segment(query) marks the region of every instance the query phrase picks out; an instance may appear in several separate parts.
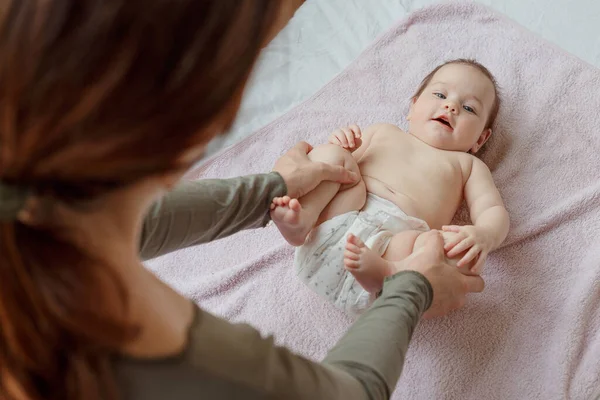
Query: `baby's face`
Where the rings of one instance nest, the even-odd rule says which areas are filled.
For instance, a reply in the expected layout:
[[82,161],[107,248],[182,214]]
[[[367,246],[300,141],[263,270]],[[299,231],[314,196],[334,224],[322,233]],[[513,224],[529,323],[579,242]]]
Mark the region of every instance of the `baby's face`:
[[413,135],[429,145],[442,150],[466,152],[472,150],[476,152],[487,139],[491,131],[485,128],[495,97],[495,92],[493,84],[482,72],[472,66],[461,64],[449,64],[438,70],[422,93],[411,106],[408,117],[409,121],[409,132]]

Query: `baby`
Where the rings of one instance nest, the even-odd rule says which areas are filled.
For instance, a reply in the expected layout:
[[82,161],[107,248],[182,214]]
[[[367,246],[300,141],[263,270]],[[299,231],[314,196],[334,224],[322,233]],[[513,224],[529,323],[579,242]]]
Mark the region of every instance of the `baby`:
[[[499,99],[495,80],[487,69],[476,61],[460,59],[442,64],[425,77],[412,99],[407,119],[409,123],[408,134],[392,124],[376,124],[364,130],[355,125],[334,131],[329,138],[329,143],[315,148],[309,155],[312,160],[342,165],[361,174],[361,182],[352,186],[341,186],[333,182],[325,182],[300,199],[276,198],[271,206],[271,218],[287,241],[296,247],[295,264],[300,278],[317,292],[351,314],[359,313],[369,306],[382,286],[385,277],[391,273],[393,261],[402,260],[420,245],[420,235],[431,229],[443,230],[446,255],[464,274],[479,274],[487,255],[501,244],[508,233],[509,221],[507,212],[487,166],[474,155],[490,137],[492,125],[499,109]],[[473,225],[448,226],[464,198],[467,203]]]

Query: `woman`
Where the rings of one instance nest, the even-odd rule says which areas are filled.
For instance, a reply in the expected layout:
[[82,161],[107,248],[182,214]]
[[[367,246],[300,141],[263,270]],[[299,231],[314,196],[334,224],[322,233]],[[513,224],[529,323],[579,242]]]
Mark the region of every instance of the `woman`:
[[0,335],[0,399],[64,399],[329,398],[386,398],[394,388],[412,330],[425,310],[441,314],[461,305],[466,291],[482,291],[484,283],[444,265],[440,236],[434,233],[423,251],[398,264],[399,273],[387,281],[381,297],[319,365],[303,359],[263,338],[250,327],[230,324],[204,312],[154,277],[143,266],[141,260],[267,223],[270,199],[286,193],[298,198],[326,178],[347,184],[352,178],[348,170],[309,162],[309,146],[301,143],[278,161],[272,174],[183,184],[163,197],[201,156],[207,141],[232,124],[245,82],[259,51],[289,14],[278,0],[161,1],[157,0],[0,0]]

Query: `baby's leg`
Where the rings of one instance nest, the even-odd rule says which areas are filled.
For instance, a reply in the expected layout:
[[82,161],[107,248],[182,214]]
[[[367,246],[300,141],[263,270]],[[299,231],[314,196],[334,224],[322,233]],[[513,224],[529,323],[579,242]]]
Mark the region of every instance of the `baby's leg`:
[[[458,263],[467,252],[469,250],[465,250],[465,251],[451,258],[446,256],[445,259],[446,263],[447,263],[453,267],[457,267]],[[477,275],[469,270],[476,264],[476,260],[474,260],[459,269],[460,272],[466,275]],[[424,244],[424,238],[423,233],[420,233],[416,240],[415,240],[413,249],[411,249],[411,252],[423,246]],[[445,244],[457,233],[451,232],[441,232]]]
[[402,260],[411,254],[416,240],[421,233],[420,231],[404,231],[393,236],[383,257],[369,248],[358,238],[351,234],[349,235],[344,256],[344,264],[347,270],[352,273],[355,278],[364,289],[371,293],[375,293],[382,289],[384,278],[391,274],[394,269],[393,261]]
[[[340,214],[362,208],[366,197],[366,192],[362,177],[359,183],[352,185],[341,185],[336,182],[324,181],[312,191],[299,199],[291,199],[287,196],[274,199],[271,209],[271,217],[286,240],[292,245],[299,246],[303,244],[307,235],[317,222],[321,213],[332,200],[340,190],[351,195],[345,197],[343,206],[345,210],[338,210]],[[343,166],[347,169],[360,174],[358,166],[351,153],[337,145],[328,144],[315,147],[308,155],[311,160],[330,164]]]
[[[404,231],[393,236],[383,256],[370,249],[358,238],[353,235],[349,235],[344,256],[344,264],[349,272],[351,272],[364,289],[372,293],[381,290],[385,277],[392,274],[395,268],[394,262],[402,261],[416,250],[424,245],[424,232],[420,231]],[[452,258],[446,258],[446,262],[455,268],[458,262],[466,253],[466,251]],[[477,262],[475,260],[460,268],[460,272],[467,275],[475,275],[469,269]],[[445,242],[450,241],[451,233],[442,232]]]

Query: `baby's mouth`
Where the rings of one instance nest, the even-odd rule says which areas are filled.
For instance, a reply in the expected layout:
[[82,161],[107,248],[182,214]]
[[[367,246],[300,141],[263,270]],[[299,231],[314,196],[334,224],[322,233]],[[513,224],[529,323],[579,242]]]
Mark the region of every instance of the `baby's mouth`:
[[446,120],[440,117],[434,119],[433,120],[438,122],[446,126],[451,129],[453,129],[449,122],[449,121]]

